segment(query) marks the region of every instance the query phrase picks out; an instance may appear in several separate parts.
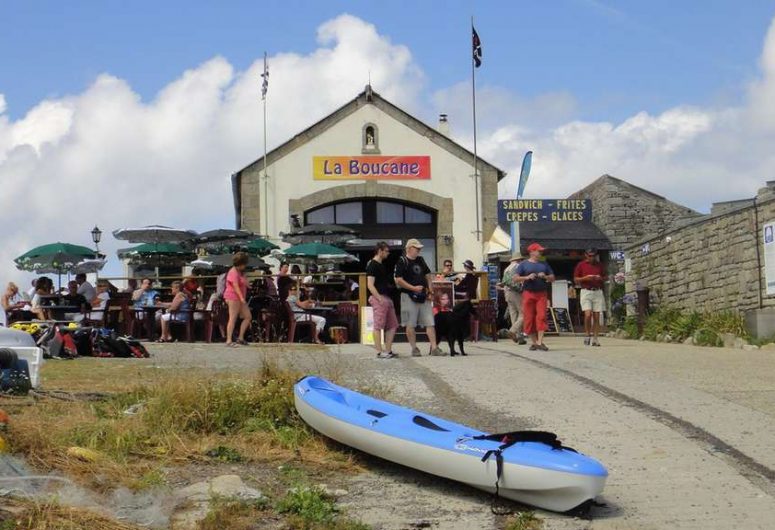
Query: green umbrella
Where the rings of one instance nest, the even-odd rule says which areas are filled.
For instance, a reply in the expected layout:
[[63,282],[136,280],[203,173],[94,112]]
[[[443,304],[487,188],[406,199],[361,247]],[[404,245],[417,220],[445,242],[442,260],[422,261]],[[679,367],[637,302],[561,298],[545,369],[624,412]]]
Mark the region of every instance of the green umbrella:
[[313,259],[317,261],[338,262],[343,262],[358,261],[356,257],[337,247],[322,243],[305,243],[292,246],[279,253],[290,258],[294,258]]
[[233,251],[242,251],[252,256],[261,257],[268,255],[273,250],[279,249],[278,246],[263,238],[257,238],[252,240],[238,243],[235,244],[230,247]]
[[57,242],[36,247],[18,257],[14,261],[19,270],[41,273],[55,273],[59,275],[73,271],[78,263],[88,258],[94,258],[98,255],[95,250],[79,245]]

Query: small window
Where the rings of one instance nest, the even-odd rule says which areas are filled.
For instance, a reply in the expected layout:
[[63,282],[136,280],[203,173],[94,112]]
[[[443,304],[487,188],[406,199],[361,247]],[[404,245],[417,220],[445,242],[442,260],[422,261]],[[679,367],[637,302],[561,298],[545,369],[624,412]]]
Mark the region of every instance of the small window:
[[362,153],[379,153],[379,142],[378,129],[375,124],[368,123],[363,126],[362,133]]
[[335,222],[334,213],[334,206],[327,206],[308,212],[306,216],[306,224],[318,224],[323,223],[328,224],[332,224]]
[[414,208],[407,206],[405,209],[405,222],[408,224],[428,224],[432,222],[432,217],[430,213]]
[[363,208],[361,202],[348,202],[346,203],[341,203],[336,205],[336,224],[363,224]]
[[377,204],[377,223],[384,224],[400,224],[404,222],[403,216],[404,212],[402,204],[378,201]]

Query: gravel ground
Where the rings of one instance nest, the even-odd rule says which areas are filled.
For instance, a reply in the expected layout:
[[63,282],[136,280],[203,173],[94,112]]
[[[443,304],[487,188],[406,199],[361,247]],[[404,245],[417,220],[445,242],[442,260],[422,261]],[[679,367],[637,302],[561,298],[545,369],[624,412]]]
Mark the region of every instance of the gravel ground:
[[[377,360],[369,348],[358,345],[321,348],[303,345],[226,348],[221,345],[188,344],[150,345],[155,357],[144,362],[170,367],[187,366],[247,370],[259,367],[264,357],[275,358],[309,373],[335,374],[352,385],[388,386],[391,400],[485,430],[542,429],[557,432],[565,443],[601,460],[609,468],[610,477],[599,507],[585,520],[539,511],[548,529],[774,528],[775,510],[775,350],[746,351],[606,339],[602,348],[584,348],[579,338],[549,338],[550,352],[531,352],[508,341],[467,344],[470,357],[407,357],[408,346],[398,344],[399,360]],[[354,515],[380,529],[424,528],[459,529],[498,528],[504,522],[489,512],[489,496],[465,486],[374,459],[367,472],[352,478],[346,488],[351,492],[341,500]]]

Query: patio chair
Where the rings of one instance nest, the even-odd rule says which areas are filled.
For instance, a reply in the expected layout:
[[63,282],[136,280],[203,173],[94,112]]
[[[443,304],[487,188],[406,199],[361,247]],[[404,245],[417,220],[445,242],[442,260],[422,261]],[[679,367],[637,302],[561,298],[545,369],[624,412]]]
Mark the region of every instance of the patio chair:
[[[297,329],[308,329],[309,331],[310,343],[315,336],[316,327],[314,322],[310,318],[297,321],[295,317],[296,315],[292,310],[290,304],[286,301],[283,302],[286,311],[286,315],[288,319],[287,338],[288,343],[292,343],[295,342],[296,334]],[[305,313],[309,318],[310,314]]]

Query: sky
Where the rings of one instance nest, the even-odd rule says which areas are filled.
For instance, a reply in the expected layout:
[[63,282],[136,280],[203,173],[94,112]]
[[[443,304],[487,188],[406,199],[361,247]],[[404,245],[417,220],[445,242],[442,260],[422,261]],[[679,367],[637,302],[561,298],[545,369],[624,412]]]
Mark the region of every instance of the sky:
[[[370,79],[376,91],[432,125],[441,111],[449,114],[453,137],[468,147],[472,146],[470,32],[472,14],[483,45],[483,66],[477,70],[479,153],[509,174],[500,187],[502,197],[512,197],[524,151],[534,150],[533,169],[526,196],[564,197],[606,172],[704,212],[716,201],[752,196],[775,172],[775,0],[719,1],[648,1],[559,0],[551,2],[423,1],[360,2],[295,0],[252,2],[139,1],[57,2],[0,0],[0,220],[4,229],[0,260],[12,280],[11,259],[36,245],[58,240],[90,245],[89,231],[97,223],[106,233],[116,228],[156,223],[198,229],[234,225],[228,175],[261,155],[260,75],[264,50],[269,54],[270,69],[268,142],[271,148],[353,98]],[[106,235],[102,246],[109,251],[124,245]]]

